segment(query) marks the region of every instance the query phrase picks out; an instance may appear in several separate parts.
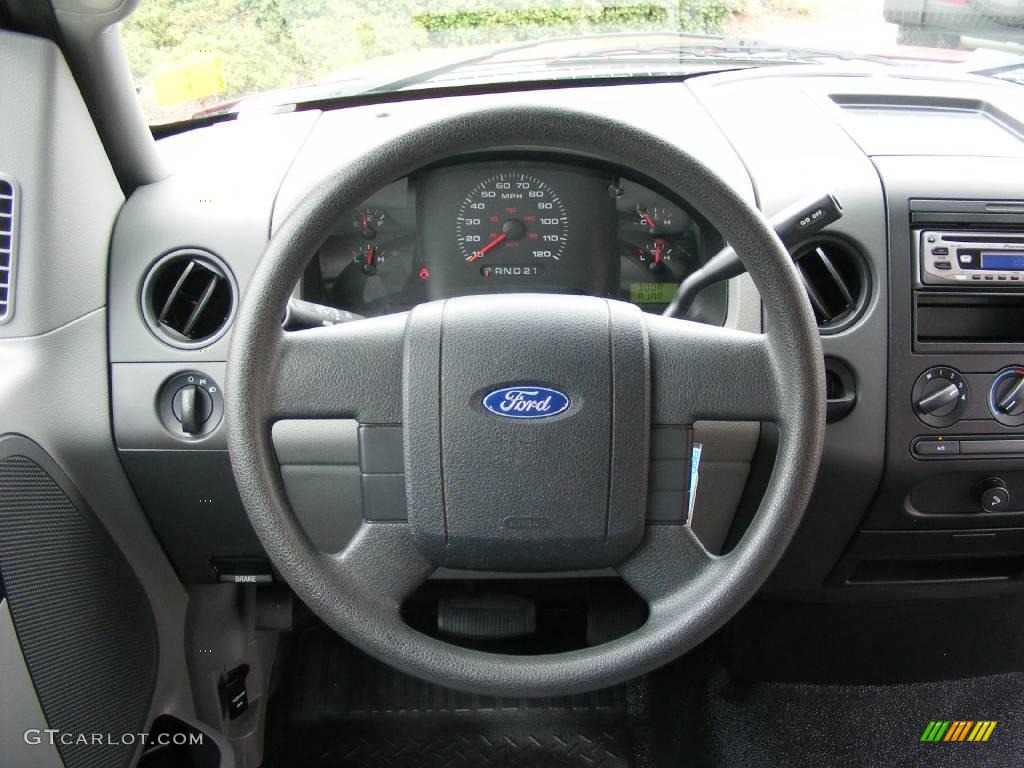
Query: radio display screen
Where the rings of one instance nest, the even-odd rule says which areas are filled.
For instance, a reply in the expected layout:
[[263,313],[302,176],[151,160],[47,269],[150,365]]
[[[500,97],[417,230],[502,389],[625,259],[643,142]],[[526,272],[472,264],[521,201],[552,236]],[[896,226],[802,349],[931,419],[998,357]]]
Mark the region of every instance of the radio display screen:
[[1024,253],[1008,253],[1004,252],[996,253],[983,253],[981,255],[981,268],[984,270],[1009,270],[1013,271],[1017,270],[1024,271]]

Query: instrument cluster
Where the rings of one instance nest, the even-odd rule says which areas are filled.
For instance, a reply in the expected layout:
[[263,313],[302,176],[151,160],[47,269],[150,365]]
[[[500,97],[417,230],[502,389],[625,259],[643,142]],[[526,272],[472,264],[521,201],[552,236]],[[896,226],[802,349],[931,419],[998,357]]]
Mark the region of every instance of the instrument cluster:
[[501,292],[573,293],[611,297],[631,302],[650,312],[661,312],[670,301],[680,281],[723,245],[719,234],[694,212],[645,186],[609,171],[562,163],[488,160],[434,168],[390,184],[346,216],[313,261],[303,283],[303,297],[367,316],[405,310],[425,301],[461,295]]

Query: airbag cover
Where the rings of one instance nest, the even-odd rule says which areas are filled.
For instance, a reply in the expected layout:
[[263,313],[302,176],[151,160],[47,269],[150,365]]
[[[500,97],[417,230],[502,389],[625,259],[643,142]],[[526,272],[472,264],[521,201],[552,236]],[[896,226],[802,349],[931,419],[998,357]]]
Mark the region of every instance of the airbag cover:
[[647,340],[640,311],[628,305],[589,297],[504,295],[453,299],[412,312],[406,350],[405,393],[406,473],[410,520],[439,563],[456,568],[519,570],[590,568],[619,563],[639,542],[643,533],[649,427],[649,382]]

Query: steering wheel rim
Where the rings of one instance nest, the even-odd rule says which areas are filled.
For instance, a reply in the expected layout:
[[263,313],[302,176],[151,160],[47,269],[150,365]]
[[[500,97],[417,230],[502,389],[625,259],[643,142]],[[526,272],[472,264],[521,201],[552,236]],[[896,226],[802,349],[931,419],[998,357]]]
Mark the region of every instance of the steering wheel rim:
[[[659,667],[703,641],[740,609],[769,575],[790,542],[810,497],[821,455],[825,421],[824,368],[819,336],[797,270],[767,221],[711,169],[686,152],[650,134],[610,118],[557,107],[516,105],[452,114],[393,138],[330,175],[303,199],[272,238],[251,279],[236,318],[228,360],[225,412],[231,461],[241,498],[271,561],[297,594],[326,624],[364,651],[410,674],[443,685],[477,693],[516,696],[565,695],[616,684]],[[539,656],[508,656],[465,649],[422,635],[401,621],[400,604],[438,564],[408,523],[365,523],[347,548],[336,556],[319,552],[297,521],[284,490],[271,439],[271,423],[280,418],[355,418],[364,423],[393,423],[403,395],[393,369],[410,355],[407,336],[416,311],[287,335],[280,326],[283,309],[306,264],[340,217],[380,188],[436,160],[493,148],[554,150],[598,158],[655,179],[698,209],[732,244],[761,293],[769,334],[745,333],[646,315],[640,327],[654,382],[644,417],[691,425],[698,417],[777,421],[780,437],[775,466],[760,506],[741,542],[726,556],[709,555],[686,525],[645,525],[640,545],[615,567],[649,606],[648,622],[633,633],[596,647]],[[426,305],[415,317],[421,319],[435,310]]]

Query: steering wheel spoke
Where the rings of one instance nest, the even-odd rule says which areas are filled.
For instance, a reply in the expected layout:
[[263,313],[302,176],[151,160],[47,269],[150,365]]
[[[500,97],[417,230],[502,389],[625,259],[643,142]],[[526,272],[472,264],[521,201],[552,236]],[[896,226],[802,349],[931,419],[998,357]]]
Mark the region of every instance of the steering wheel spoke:
[[653,424],[689,424],[700,419],[774,421],[778,419],[778,391],[770,346],[766,335],[728,329],[682,320],[653,316],[647,319],[651,353]]
[[359,597],[352,605],[325,607],[334,610],[347,610],[360,609],[369,611],[366,617],[368,625],[380,620],[384,615],[399,621],[402,602],[417,589],[432,573],[434,566],[422,553],[415,540],[410,525],[403,523],[364,523],[343,551],[323,555],[335,581],[349,585],[348,594]]
[[276,348],[276,374],[270,384],[271,411],[276,418],[354,418],[364,423],[388,424],[401,422],[402,392],[401,381],[406,312],[300,331],[281,332]]
[[626,583],[650,606],[653,613],[659,609],[663,602],[704,577],[720,558],[709,552],[700,541],[689,526],[674,524],[652,524],[647,527],[643,543],[617,570]]

